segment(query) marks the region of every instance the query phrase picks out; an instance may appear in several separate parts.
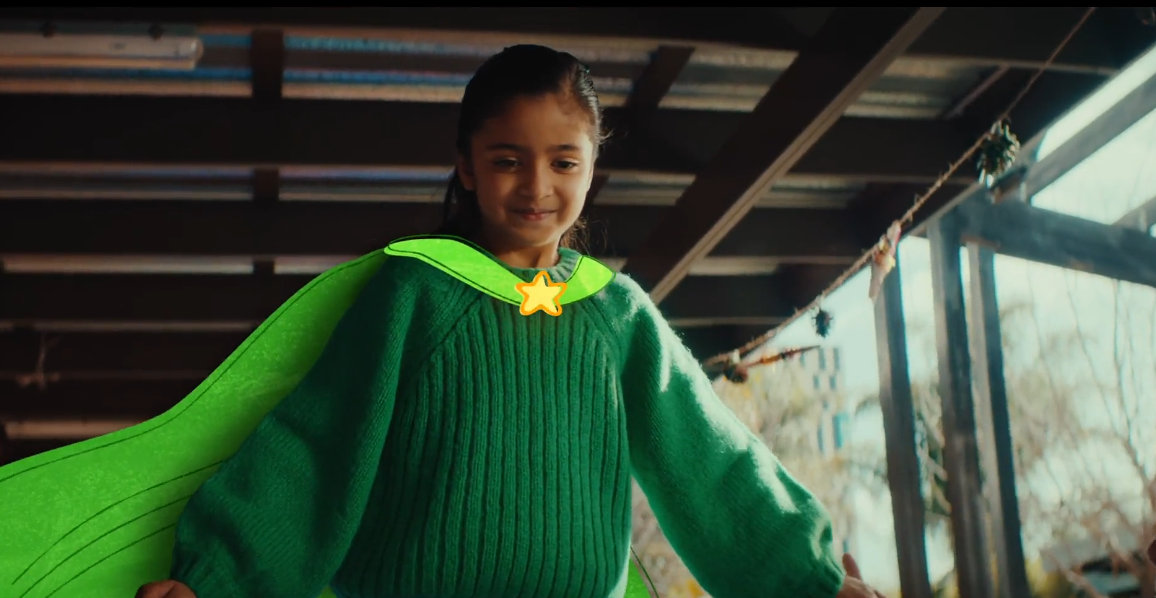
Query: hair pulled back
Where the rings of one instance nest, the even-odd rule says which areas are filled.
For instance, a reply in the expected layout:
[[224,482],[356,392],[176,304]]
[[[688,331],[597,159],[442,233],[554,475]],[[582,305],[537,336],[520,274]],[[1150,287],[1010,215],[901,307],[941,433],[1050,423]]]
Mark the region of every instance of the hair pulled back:
[[[571,54],[536,45],[514,45],[491,57],[480,67],[467,85],[461,102],[456,141],[457,152],[468,158],[471,154],[471,139],[487,120],[501,113],[512,99],[522,97],[539,97],[551,94],[562,94],[579,106],[589,119],[596,153],[602,141],[602,110],[587,67]],[[450,178],[444,201],[444,222],[438,233],[469,237],[480,228],[482,218],[476,194],[465,188],[456,167]],[[561,246],[574,248],[582,242],[578,237],[584,231],[585,223],[581,218],[562,237]]]

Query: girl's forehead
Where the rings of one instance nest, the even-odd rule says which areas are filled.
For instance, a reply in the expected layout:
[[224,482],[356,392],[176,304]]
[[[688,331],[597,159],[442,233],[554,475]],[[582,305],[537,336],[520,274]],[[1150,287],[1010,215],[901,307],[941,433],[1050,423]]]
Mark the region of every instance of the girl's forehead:
[[524,140],[541,140],[546,143],[572,143],[580,138],[589,138],[590,118],[574,101],[552,94],[547,96],[535,97],[516,97],[507,102],[504,110],[484,122],[477,136],[486,138],[510,136],[516,136]]

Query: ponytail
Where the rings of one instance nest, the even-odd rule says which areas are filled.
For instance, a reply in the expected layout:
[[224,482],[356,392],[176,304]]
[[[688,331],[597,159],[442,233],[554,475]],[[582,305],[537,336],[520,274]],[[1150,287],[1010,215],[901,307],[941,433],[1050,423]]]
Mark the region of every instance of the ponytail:
[[481,216],[476,194],[465,188],[456,167],[450,177],[444,198],[443,223],[436,233],[468,238],[478,231],[481,225]]

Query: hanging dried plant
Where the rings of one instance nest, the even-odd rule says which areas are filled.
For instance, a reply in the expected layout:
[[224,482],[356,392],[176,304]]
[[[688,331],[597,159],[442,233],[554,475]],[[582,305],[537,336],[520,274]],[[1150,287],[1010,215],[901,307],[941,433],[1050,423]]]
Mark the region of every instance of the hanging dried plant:
[[1014,163],[1021,145],[1018,139],[1011,131],[1007,122],[995,124],[978,151],[977,168],[981,181],[989,187]]
[[833,317],[829,312],[822,308],[819,308],[814,315],[812,320],[816,334],[822,338],[826,338],[830,333],[833,322]]

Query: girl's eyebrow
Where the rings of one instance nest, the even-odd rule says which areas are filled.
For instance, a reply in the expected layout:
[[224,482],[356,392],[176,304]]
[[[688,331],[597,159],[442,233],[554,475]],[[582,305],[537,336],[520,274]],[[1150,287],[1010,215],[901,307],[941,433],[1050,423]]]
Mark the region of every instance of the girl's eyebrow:
[[[488,145],[485,149],[487,151],[505,151],[526,152],[530,151],[526,147],[511,143],[502,142]],[[552,151],[577,151],[581,148],[572,144],[560,144],[548,148]]]

